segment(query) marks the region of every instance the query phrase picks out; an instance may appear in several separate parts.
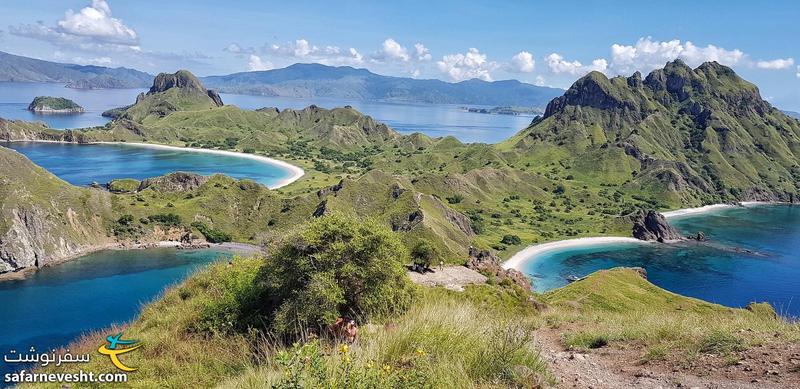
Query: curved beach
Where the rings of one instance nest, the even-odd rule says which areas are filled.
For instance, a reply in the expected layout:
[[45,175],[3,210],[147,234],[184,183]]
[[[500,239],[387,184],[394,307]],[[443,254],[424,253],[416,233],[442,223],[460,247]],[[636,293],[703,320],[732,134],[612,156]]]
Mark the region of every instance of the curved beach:
[[663,212],[662,213],[666,218],[670,218],[697,214],[706,213],[722,209],[731,208],[739,206],[735,204],[713,204],[700,207],[680,209],[671,211]]
[[290,176],[281,180],[274,184],[269,186],[270,189],[277,189],[290,184],[302,177],[305,173],[303,169],[297,166],[284,161],[271,158],[265,156],[222,150],[195,148],[143,143],[129,142],[94,142],[98,144],[126,145],[156,149],[194,152],[221,155],[247,159],[254,160],[268,164],[278,166],[291,172]]
[[622,243],[627,243],[648,244],[648,242],[629,237],[587,237],[581,238],[557,241],[529,246],[515,254],[501,265],[504,269],[517,268],[521,263],[537,259],[535,258],[544,253],[573,248]]

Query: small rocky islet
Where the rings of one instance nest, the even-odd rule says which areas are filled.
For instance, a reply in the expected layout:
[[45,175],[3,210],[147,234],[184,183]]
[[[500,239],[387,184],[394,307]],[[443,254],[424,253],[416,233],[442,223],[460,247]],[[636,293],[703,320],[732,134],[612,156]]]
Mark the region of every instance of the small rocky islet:
[[85,112],[84,108],[73,101],[72,100],[60,97],[42,96],[38,96],[30,103],[27,109],[31,112],[45,114],[77,114]]

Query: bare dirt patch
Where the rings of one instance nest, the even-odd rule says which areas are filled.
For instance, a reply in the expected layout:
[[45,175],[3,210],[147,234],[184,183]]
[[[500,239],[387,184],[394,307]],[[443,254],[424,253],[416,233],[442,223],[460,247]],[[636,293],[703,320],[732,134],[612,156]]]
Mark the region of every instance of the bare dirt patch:
[[726,355],[700,355],[690,360],[678,355],[668,355],[664,360],[643,362],[643,349],[633,344],[623,345],[615,344],[592,350],[569,350],[563,344],[561,331],[549,329],[541,329],[536,332],[536,342],[541,351],[543,358],[557,378],[559,388],[706,388],[724,389],[743,388],[800,388],[800,345],[779,343],[754,347],[747,350]]
[[409,270],[408,274],[413,282],[421,285],[430,287],[441,286],[451,290],[459,291],[463,291],[465,286],[471,284],[481,284],[487,282],[487,277],[475,271],[463,266],[446,266],[440,269],[438,267],[423,274]]

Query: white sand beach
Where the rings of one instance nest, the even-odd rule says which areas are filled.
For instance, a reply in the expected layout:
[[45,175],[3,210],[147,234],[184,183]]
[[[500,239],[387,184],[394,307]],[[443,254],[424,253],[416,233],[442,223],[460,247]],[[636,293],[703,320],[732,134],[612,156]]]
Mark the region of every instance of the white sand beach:
[[572,248],[601,245],[620,243],[625,243],[648,244],[648,242],[629,237],[589,237],[583,238],[564,240],[552,242],[530,246],[518,252],[502,264],[502,267],[506,269],[513,268],[517,268],[524,262],[535,260],[536,256],[540,255],[547,252]]
[[269,186],[270,189],[276,189],[288,185],[302,177],[305,173],[303,169],[287,162],[263,156],[258,155],[222,150],[218,150],[197,148],[183,147],[155,144],[128,142],[95,142],[101,144],[126,145],[156,149],[194,152],[212,154],[229,156],[259,161],[267,164],[276,165],[291,171],[291,176],[281,180],[274,184]]
[[680,209],[671,211],[663,212],[662,213],[666,218],[670,218],[682,216],[689,215],[704,213],[710,212],[722,209],[735,207],[738,205],[732,204],[713,204],[700,207]]

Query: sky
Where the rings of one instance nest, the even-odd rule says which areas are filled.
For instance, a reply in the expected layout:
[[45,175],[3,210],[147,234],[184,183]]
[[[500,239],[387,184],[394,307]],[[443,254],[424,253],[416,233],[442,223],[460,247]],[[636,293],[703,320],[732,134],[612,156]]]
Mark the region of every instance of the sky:
[[0,16],[0,51],[53,61],[133,68],[153,73],[186,68],[201,76],[285,67],[298,62],[353,66],[386,75],[459,81],[474,78],[490,80],[516,79],[533,84],[564,88],[589,71],[596,70],[611,75],[628,75],[637,70],[645,74],[678,57],[693,67],[711,59],[734,68],[743,77],[759,86],[762,96],[780,108],[800,111],[800,4],[792,1],[667,1],[438,1],[281,1],[135,0],[3,0]]

